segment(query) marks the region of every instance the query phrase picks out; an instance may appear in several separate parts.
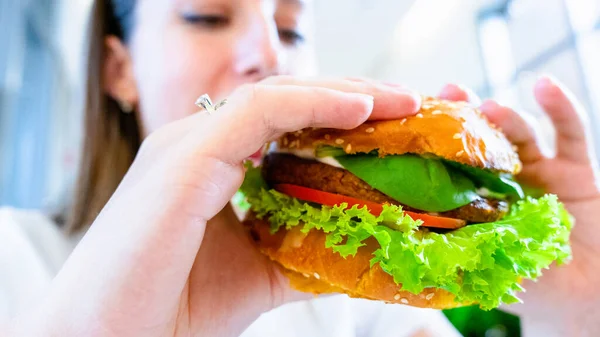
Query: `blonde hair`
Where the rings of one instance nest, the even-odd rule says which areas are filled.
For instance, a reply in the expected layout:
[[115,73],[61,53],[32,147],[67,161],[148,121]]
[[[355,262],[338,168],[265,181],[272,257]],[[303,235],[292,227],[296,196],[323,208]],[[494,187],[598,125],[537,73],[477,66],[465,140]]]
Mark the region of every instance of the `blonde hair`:
[[106,52],[104,40],[111,34],[126,42],[131,24],[136,0],[98,0],[93,3],[90,25],[90,41],[87,71],[86,108],[84,126],[84,139],[73,203],[67,221],[66,230],[70,233],[76,233],[87,229],[91,224],[114,192],[132,163],[141,143],[140,127],[135,113],[124,113],[117,102],[103,91],[103,66]]

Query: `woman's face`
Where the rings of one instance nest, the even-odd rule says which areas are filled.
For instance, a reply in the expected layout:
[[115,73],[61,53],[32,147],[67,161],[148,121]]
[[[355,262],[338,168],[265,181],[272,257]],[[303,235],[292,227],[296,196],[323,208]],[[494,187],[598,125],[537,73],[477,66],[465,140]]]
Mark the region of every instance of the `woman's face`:
[[312,31],[308,0],[138,0],[135,14],[134,27],[128,47],[137,100],[136,105],[140,114],[144,136],[167,123],[194,113],[199,109],[193,103],[201,94],[208,93],[215,102],[226,97],[233,90],[244,83],[255,82],[271,75],[306,73],[312,71]]

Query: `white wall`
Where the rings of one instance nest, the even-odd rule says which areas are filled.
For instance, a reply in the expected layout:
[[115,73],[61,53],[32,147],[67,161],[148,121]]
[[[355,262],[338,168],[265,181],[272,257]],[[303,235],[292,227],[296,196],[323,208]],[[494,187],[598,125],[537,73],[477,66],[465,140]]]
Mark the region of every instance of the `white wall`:
[[475,21],[479,6],[476,0],[455,0],[451,1],[435,0],[420,0],[408,12],[398,26],[388,52],[388,58],[382,65],[373,72],[373,76],[384,79],[402,82],[426,94],[435,95],[445,83],[457,83],[465,85],[476,90],[482,86],[484,81],[483,68],[477,41],[477,33]]
[[446,82],[459,83],[478,89],[483,84],[483,71],[477,46],[477,38],[475,26],[475,16],[482,3],[475,0],[390,0],[368,1],[329,0],[317,2],[317,55],[321,74],[343,76],[362,76],[404,83],[427,94],[435,94]]
[[397,25],[400,20],[415,0],[314,0],[315,6],[316,28],[316,44],[318,63],[321,74],[335,76],[371,76],[373,65],[378,63],[386,55]]

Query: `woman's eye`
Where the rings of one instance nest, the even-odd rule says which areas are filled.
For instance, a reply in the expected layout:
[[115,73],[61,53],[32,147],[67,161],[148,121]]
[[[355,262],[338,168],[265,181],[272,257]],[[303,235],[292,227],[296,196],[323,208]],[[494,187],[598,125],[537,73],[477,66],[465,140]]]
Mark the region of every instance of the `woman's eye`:
[[297,32],[293,30],[287,29],[279,29],[278,33],[281,41],[286,44],[294,46],[298,45],[304,42],[305,38],[300,34]]
[[183,14],[182,13],[182,17],[187,23],[191,24],[198,25],[209,28],[217,28],[225,26],[229,23],[229,18],[225,16],[221,15],[204,15],[198,14],[187,13]]

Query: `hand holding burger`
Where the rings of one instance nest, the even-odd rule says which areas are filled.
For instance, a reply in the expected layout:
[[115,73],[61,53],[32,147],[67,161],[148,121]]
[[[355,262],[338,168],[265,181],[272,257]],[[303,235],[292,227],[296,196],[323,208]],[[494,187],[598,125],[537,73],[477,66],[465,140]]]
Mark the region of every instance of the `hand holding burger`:
[[555,261],[562,263],[569,260],[570,250],[568,242],[571,220],[555,196],[550,195],[537,199],[526,197],[513,175],[521,171],[521,163],[511,144],[499,130],[489,123],[481,112],[466,103],[424,98],[418,115],[396,120],[369,121],[351,130],[307,129],[287,134],[274,142],[262,168],[262,176],[251,169],[242,190],[246,192],[252,211],[247,222],[251,235],[264,253],[283,267],[298,289],[317,293],[342,292],[352,296],[431,308],[449,308],[461,305],[477,304],[486,309],[517,302],[522,280],[536,278]]
[[[557,135],[554,153],[548,155],[540,148],[539,126],[531,117],[491,101],[485,102],[480,108],[488,118],[502,129],[512,143],[518,147],[518,153],[524,165],[518,180],[528,186],[557,195],[574,218],[576,223],[571,234],[573,261],[564,267],[547,269],[538,282],[524,281],[523,286],[527,291],[521,295],[523,303],[505,307],[520,316],[524,335],[535,336],[600,336],[600,325],[597,320],[600,315],[600,295],[596,289],[600,281],[600,233],[597,220],[600,216],[600,187],[598,163],[592,139],[588,114],[570,91],[554,79],[546,77],[538,80],[534,91],[537,101],[551,119]],[[454,85],[449,85],[442,91],[442,97],[454,100],[468,100],[474,97],[469,92]]]
[[225,106],[210,114],[204,111],[164,126],[146,138],[132,166],[116,192],[68,259],[43,299],[33,307],[24,310],[8,333],[0,326],[1,336],[237,336],[264,312],[296,298],[272,263],[254,248],[228,203],[239,187],[244,177],[243,161],[257,151],[266,142],[286,132],[311,127],[354,128],[370,118],[397,118],[414,114],[419,106],[419,96],[410,91],[380,84],[340,79],[304,79],[282,76],[243,86],[231,93]]
[[[550,116],[557,130],[557,154],[550,157],[541,153],[534,123],[527,122],[527,118],[492,101],[487,102],[480,108],[488,119],[501,128],[521,157],[523,168],[514,179],[510,179],[510,166],[487,166],[502,181],[482,178],[480,162],[512,157],[512,147],[501,146],[483,147],[485,155],[470,161],[457,161],[451,150],[434,152],[450,170],[458,168],[479,187],[477,195],[488,202],[490,212],[474,212],[487,218],[472,218],[472,212],[460,211],[473,208],[470,204],[448,211],[427,211],[428,206],[412,207],[417,201],[398,194],[390,196],[390,190],[397,186],[413,186],[410,181],[401,185],[380,173],[400,165],[383,165],[378,152],[365,151],[372,164],[353,165],[351,151],[356,147],[338,134],[319,134],[324,138],[305,143],[302,139],[321,131],[309,130],[294,134],[294,143],[269,155],[261,177],[251,170],[276,197],[270,200],[285,203],[295,196],[291,204],[302,203],[315,208],[333,203],[367,208],[373,217],[355,211],[349,221],[373,221],[382,208],[391,209],[395,203],[404,205],[405,215],[421,219],[420,226],[389,228],[389,218],[381,219],[382,231],[413,231],[416,235],[394,247],[393,240],[387,240],[387,249],[383,249],[380,238],[355,230],[362,226],[351,226],[345,238],[327,222],[342,212],[316,212],[310,208],[269,217],[267,207],[254,207],[262,218],[251,217],[246,224],[262,251],[282,266],[296,287],[309,292],[345,292],[349,295],[419,306],[444,307],[476,303],[485,308],[516,300],[515,295],[524,300],[524,304],[515,304],[507,308],[521,315],[525,335],[594,335],[600,332],[600,327],[594,319],[599,313],[596,304],[600,300],[593,289],[600,279],[598,249],[600,238],[594,223],[600,212],[600,196],[595,158],[585,121],[585,113],[569,92],[552,80],[546,78],[539,81],[535,91],[537,100]],[[423,274],[430,283],[422,288],[399,289],[398,285],[411,279],[403,274],[411,264],[437,267],[441,264],[452,265],[448,251],[436,255],[424,249],[407,255],[405,248],[415,241],[444,235],[456,238],[461,231],[477,234],[463,237],[461,243],[468,247],[486,230],[476,231],[477,226],[494,227],[488,234],[498,230],[505,233],[491,236],[497,238],[509,234],[524,248],[521,254],[501,256],[488,252],[493,268],[484,270],[482,275],[504,265],[508,274],[513,273],[513,283],[504,283],[505,296],[491,290],[503,283],[499,278],[475,279],[474,286],[462,288],[468,280],[464,271],[455,274],[457,287],[432,282],[448,281],[427,273]],[[566,266],[553,266],[536,282],[528,281],[553,261],[569,260],[568,235],[571,221],[554,196],[547,196],[537,200],[523,199],[515,180],[537,189],[556,194],[576,220],[571,241],[575,260]],[[467,101],[472,95],[457,86],[447,86],[440,97],[457,101]],[[495,134],[492,126],[466,128],[475,136],[496,145],[486,134]],[[318,217],[329,226],[301,225],[304,220],[312,221]],[[497,298],[487,297],[465,300],[478,292],[501,295]],[[436,150],[435,136],[430,135],[422,144]],[[544,209],[555,216],[525,220],[534,214],[542,215]],[[314,178],[298,179],[298,170],[311,172]],[[397,268],[389,261],[399,252],[403,254]],[[365,245],[346,251],[361,238],[355,234],[363,235]],[[449,249],[457,242],[442,239],[444,249]],[[512,204],[510,214],[502,213],[505,202]],[[395,141],[382,137],[373,142],[387,144]],[[418,115],[411,120],[422,124],[427,117],[425,110],[421,122]],[[442,224],[465,228],[455,230],[440,228]],[[442,135],[440,126],[433,123],[428,126]],[[254,201],[256,205],[267,204],[269,197]],[[365,133],[374,133],[374,125],[361,129]],[[439,106],[453,107],[450,103],[434,102]],[[324,153],[343,159],[332,161]],[[322,181],[329,176],[329,182],[317,184],[314,179]],[[311,269],[319,269],[323,273],[310,274]],[[531,257],[541,263],[534,268]],[[426,127],[414,133],[427,134]],[[361,137],[358,146],[366,150]],[[292,140],[281,138],[278,145]],[[521,284],[527,292],[517,292]],[[519,172],[517,163],[512,173]],[[518,220],[519,213],[528,215]],[[435,245],[435,240],[428,240],[430,245]],[[496,162],[511,163],[510,159]],[[495,152],[499,157],[486,155]],[[431,160],[430,155],[420,160]],[[488,247],[481,245],[482,253]],[[345,131],[343,136],[354,135]],[[409,121],[398,120],[405,125]],[[472,259],[482,258],[476,254]]]
[[[22,313],[5,335],[129,335],[160,336],[182,334],[236,336],[263,312],[297,298],[270,259],[257,252],[227,203],[240,185],[244,172],[240,163],[268,140],[278,139],[282,134],[312,127],[354,129],[367,120],[401,119],[413,115],[421,102],[410,92],[375,83],[343,80],[311,80],[280,77],[242,88],[229,96],[229,103],[216,114],[199,114],[174,123],[154,133],[143,146],[125,180],[62,269],[42,303]],[[299,228],[298,224],[280,230],[289,240],[281,242],[263,222],[250,221],[258,229],[263,249],[285,246],[294,252],[300,244],[323,256],[327,239],[338,260],[354,253],[367,274],[356,295],[365,297],[366,290],[385,297],[393,286],[395,292],[384,300],[442,306],[471,302],[464,288],[435,289],[421,280],[459,284],[450,272],[445,279],[436,279],[430,271],[415,268],[424,277],[404,280],[403,268],[419,267],[415,260],[429,255],[429,269],[442,271],[447,257],[414,250],[420,232],[434,237],[481,226],[479,221],[498,224],[529,208],[526,217],[541,215],[530,201],[520,201],[519,190],[507,174],[517,167],[503,165],[517,162],[508,148],[499,147],[508,157],[497,163],[495,179],[471,172],[478,165],[453,161],[427,164],[433,177],[441,177],[439,198],[433,198],[437,210],[423,208],[423,200],[410,200],[377,192],[381,182],[372,180],[364,166],[338,162],[358,180],[343,172],[351,189],[320,191],[381,205],[381,213],[359,210],[304,214],[319,215],[324,225],[346,212],[347,225],[338,237],[291,235],[285,233]],[[573,230],[574,261],[568,267],[552,268],[536,287],[523,283],[533,296],[524,299],[531,307],[525,311],[525,328],[553,329],[553,333],[578,332],[577,328],[593,329],[595,304],[598,300],[595,289],[600,279],[598,244],[600,238],[594,227],[600,208],[591,160],[586,157],[568,159],[568,151],[562,151],[559,159],[527,160],[526,154],[535,144],[519,120],[516,124],[506,109],[484,110],[519,148],[525,177],[527,172],[539,172],[540,186],[558,194],[579,223]],[[561,141],[590,148],[585,139],[575,137],[582,124],[564,122],[577,116],[565,96],[553,95],[544,107],[560,121]],[[347,268],[332,267],[320,274],[295,272],[297,288],[319,292],[352,291],[346,284],[348,273],[341,273],[333,285],[334,271]],[[563,233],[569,227],[553,220],[551,228],[542,229],[540,242],[556,243],[548,248],[549,255],[529,256],[538,262],[566,258],[565,242],[552,233]],[[352,154],[352,150],[335,143],[322,145],[322,158],[339,156],[339,149]],[[539,202],[547,212],[561,211],[556,199],[549,197]],[[417,166],[434,158],[420,156],[409,163],[394,163],[389,168]],[[349,226],[357,219],[380,219],[381,226]],[[478,280],[470,293],[488,294],[492,287]],[[506,277],[496,289],[518,289],[518,282]],[[492,306],[495,296],[480,296],[479,304]],[[411,285],[406,293],[396,293],[397,282]],[[468,236],[459,241],[467,247],[479,237]],[[281,185],[302,185],[311,181],[281,181]],[[374,257],[360,253],[366,249],[381,250]],[[561,169],[566,175],[558,180],[551,168]],[[464,254],[447,258],[465,262],[469,258]],[[474,193],[471,185],[487,187],[487,195],[478,187]],[[274,172],[269,177],[287,178],[285,174]],[[312,171],[322,175],[332,173],[329,169]],[[398,211],[403,204],[412,214]],[[300,267],[300,259],[289,259]],[[508,226],[502,239],[511,234]],[[369,188],[357,181],[368,181]],[[530,272],[535,266],[524,265]],[[280,113],[283,106],[289,114]],[[494,234],[490,242],[498,242]],[[410,184],[410,180],[395,183]]]

